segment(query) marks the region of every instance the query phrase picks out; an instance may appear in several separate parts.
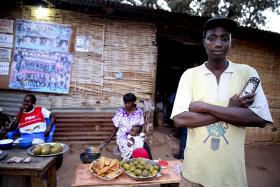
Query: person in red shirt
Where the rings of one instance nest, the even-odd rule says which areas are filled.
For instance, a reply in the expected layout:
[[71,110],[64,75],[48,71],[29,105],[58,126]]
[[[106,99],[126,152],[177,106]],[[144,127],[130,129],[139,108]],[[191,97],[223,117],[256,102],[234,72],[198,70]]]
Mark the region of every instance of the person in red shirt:
[[[11,127],[12,130],[19,128],[20,133],[22,138],[23,137],[28,137],[33,138],[33,144],[46,142],[45,141],[46,137],[48,137],[53,125],[55,121],[55,115],[42,106],[35,106],[36,101],[36,97],[35,96],[31,94],[27,94],[23,99],[23,103],[18,114],[17,113],[16,119],[12,122]],[[50,123],[47,127],[46,125],[45,118],[50,118]]]

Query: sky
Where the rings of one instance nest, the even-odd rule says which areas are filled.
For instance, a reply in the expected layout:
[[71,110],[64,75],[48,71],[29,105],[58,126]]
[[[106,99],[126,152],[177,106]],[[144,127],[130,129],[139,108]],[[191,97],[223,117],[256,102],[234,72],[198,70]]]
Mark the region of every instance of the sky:
[[[266,10],[264,13],[265,16],[267,17],[266,24],[265,26],[260,26],[260,29],[275,32],[280,33],[280,15],[278,15],[270,10]],[[170,9],[167,4],[164,0],[158,0],[157,2],[159,6],[163,7],[163,9],[170,11]]]
[[[266,10],[265,12],[264,10],[264,14],[267,18],[265,26],[260,26],[259,29],[275,32],[280,33],[280,15],[278,15],[270,10]],[[160,6],[165,10],[170,11],[170,9],[167,4],[166,1],[162,0],[158,0],[157,3]],[[135,0],[136,4],[140,4],[139,5],[142,3],[138,0]],[[126,2],[125,0],[122,2]]]
[[280,15],[277,15],[277,13],[274,13],[269,10],[266,10],[268,11],[264,11],[266,12],[264,13],[267,18],[267,22],[265,26],[260,28],[260,29],[267,30],[274,32],[280,33]]

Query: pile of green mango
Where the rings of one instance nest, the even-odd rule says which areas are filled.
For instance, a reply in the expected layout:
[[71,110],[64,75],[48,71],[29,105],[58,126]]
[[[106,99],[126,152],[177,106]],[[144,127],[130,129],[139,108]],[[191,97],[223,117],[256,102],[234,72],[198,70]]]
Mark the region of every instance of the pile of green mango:
[[135,158],[137,159],[133,159],[126,161],[123,160],[120,162],[122,166],[128,174],[132,176],[141,178],[146,177],[152,177],[156,175],[159,172],[160,168],[156,163],[150,162],[148,160],[141,158]]
[[32,153],[35,155],[44,155],[55,154],[59,153],[63,151],[63,145],[59,143],[55,143],[53,144],[49,144],[37,145],[32,149]]

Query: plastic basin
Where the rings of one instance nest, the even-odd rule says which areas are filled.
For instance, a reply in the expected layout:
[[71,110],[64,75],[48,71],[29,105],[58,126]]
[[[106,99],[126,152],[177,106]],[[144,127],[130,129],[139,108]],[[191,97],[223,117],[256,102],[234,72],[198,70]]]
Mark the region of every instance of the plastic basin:
[[8,149],[12,148],[13,142],[13,140],[11,139],[2,139],[4,140],[0,140],[0,149]]
[[27,138],[22,138],[24,139],[20,139],[19,142],[19,146],[22,148],[27,148],[31,146],[32,144],[33,139]]

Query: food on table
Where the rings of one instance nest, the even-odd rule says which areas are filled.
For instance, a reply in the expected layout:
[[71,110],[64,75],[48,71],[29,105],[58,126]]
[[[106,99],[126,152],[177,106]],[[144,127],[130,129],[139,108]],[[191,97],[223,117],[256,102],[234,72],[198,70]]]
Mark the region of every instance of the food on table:
[[121,167],[120,162],[116,159],[112,159],[101,156],[98,160],[94,161],[90,164],[90,171],[96,175],[100,177],[107,178],[112,178],[112,179],[118,176],[121,172]]
[[54,143],[51,147],[51,154],[61,153],[59,152],[63,151],[63,146],[62,145],[58,143]]
[[157,175],[160,170],[160,166],[155,163],[155,162],[141,158],[135,158],[137,159],[133,159],[126,161],[121,161],[123,169],[124,168],[126,172],[126,173],[134,177],[143,178],[148,177],[152,177],[156,175]]
[[46,144],[42,146],[41,149],[41,153],[42,155],[46,155],[50,154],[51,148],[49,145]]
[[41,153],[41,147],[40,146],[36,146],[32,151],[32,153],[36,155],[40,155]]
[[63,151],[63,145],[59,143],[55,143],[53,144],[49,144],[37,145],[32,149],[32,153],[35,155],[44,155],[57,154]]

